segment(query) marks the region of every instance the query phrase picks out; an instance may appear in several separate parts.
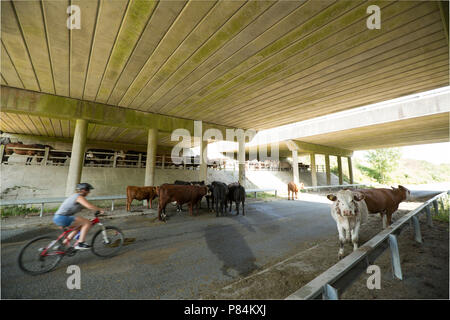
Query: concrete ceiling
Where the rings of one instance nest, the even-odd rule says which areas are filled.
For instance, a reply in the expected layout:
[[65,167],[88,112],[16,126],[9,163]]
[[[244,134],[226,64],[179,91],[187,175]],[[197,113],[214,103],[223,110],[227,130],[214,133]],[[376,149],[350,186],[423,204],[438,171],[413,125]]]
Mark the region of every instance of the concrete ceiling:
[[[442,13],[437,1],[161,1],[117,0],[113,1],[77,0],[69,1],[81,8],[81,30],[66,28],[68,1],[37,1],[1,1],[1,84],[6,86],[166,115],[241,128],[265,129],[422,91],[449,85],[448,63],[449,59],[448,36],[445,32]],[[54,123],[51,117],[14,116],[2,114],[2,129],[69,136],[73,130],[73,121],[58,120]],[[94,125],[90,133],[106,140],[124,140],[140,143],[141,135],[138,129],[103,128]],[[367,7],[373,3],[381,7],[382,18],[380,31],[366,28]],[[318,143],[326,140],[311,137]]]

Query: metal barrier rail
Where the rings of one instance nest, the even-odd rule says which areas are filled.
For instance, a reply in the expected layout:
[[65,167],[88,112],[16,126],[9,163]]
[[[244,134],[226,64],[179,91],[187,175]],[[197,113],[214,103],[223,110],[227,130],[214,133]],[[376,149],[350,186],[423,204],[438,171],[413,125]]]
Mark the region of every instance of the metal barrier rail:
[[328,189],[330,190],[334,188],[338,188],[353,187],[357,188],[358,187],[366,186],[370,186],[370,184],[347,184],[343,185],[332,185],[320,186],[304,187],[304,190],[313,190]]
[[[47,203],[61,203],[68,197],[57,197],[53,198],[38,198],[34,199],[12,200],[0,200],[0,206],[11,206],[20,205],[37,204],[41,204],[40,217],[44,216],[43,215],[44,209],[44,205]],[[112,212],[114,209],[114,200],[126,199],[126,195],[117,195],[115,196],[101,196],[87,197],[88,200],[93,201],[110,200],[112,201],[111,210]]]
[[[35,204],[41,204],[40,217],[42,217],[44,210],[44,205],[47,203],[61,203],[68,197],[55,197],[53,198],[38,198],[34,199],[12,200],[0,200],[0,206],[13,206]],[[127,195],[113,195],[111,196],[97,196],[87,197],[87,200],[94,201],[111,200],[111,211],[115,210],[114,209],[114,200],[122,200],[127,199]],[[277,195],[277,189],[248,189],[245,193],[254,193],[256,198],[256,192],[275,192],[275,198]]]
[[408,220],[413,228],[415,241],[422,243],[422,239],[418,215],[425,212],[427,216],[427,225],[432,226],[432,219],[430,206],[433,205],[435,214],[438,212],[438,200],[439,198],[443,209],[444,207],[442,196],[450,194],[450,190],[439,194],[423,203],[422,205],[410,212],[379,233],[355,251],[308,283],[297,291],[287,297],[286,300],[322,299],[334,300],[338,299],[338,292],[342,293],[361,273],[365,272],[367,267],[370,265],[389,247],[391,254],[391,258],[393,273],[395,277],[401,280],[403,279],[398,246],[397,237]]

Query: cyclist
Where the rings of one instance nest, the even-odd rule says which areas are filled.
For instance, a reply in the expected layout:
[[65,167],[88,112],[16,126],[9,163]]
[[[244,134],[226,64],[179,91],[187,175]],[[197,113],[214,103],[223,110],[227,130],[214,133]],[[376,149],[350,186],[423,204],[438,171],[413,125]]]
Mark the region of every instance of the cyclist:
[[76,186],[77,192],[67,198],[61,205],[54,215],[53,222],[60,227],[73,227],[78,229],[71,232],[64,241],[65,246],[69,246],[72,238],[77,234],[79,229],[81,229],[79,240],[75,244],[75,249],[82,250],[90,249],[92,247],[84,242],[88,231],[91,226],[90,220],[82,217],[75,217],[74,215],[79,212],[84,208],[95,211],[100,211],[101,214],[104,214],[104,210],[88,202],[85,197],[86,197],[94,187],[88,183],[81,183]]

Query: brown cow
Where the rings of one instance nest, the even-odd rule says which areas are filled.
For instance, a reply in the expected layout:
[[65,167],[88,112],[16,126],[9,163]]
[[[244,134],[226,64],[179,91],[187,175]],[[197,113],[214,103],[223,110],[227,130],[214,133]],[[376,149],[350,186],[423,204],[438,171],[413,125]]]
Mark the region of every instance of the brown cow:
[[134,199],[142,201],[143,200],[147,200],[147,209],[148,207],[152,208],[152,200],[156,198],[158,195],[157,191],[157,187],[151,186],[137,187],[139,186],[127,186],[127,211],[130,211],[131,204]]
[[304,185],[302,182],[298,187],[296,183],[292,181],[288,183],[288,200],[291,200],[290,197],[291,193],[292,193],[292,201],[293,199],[294,201],[294,196],[295,194],[295,199],[298,199],[298,193],[299,189],[304,189]]
[[[399,184],[398,188],[387,189],[383,188],[373,189],[361,189],[355,190],[365,196],[365,200],[370,214],[380,213],[383,223],[383,228],[385,228],[392,223],[392,217],[393,213],[397,211],[400,203],[410,198],[410,191],[406,188],[400,185]],[[385,218],[385,214],[387,219],[387,224]]]
[[[207,193],[207,186],[187,185],[178,185],[164,184],[159,187],[158,194],[159,192],[159,197],[158,216],[159,220],[163,220],[161,217],[161,213],[162,211],[165,219],[165,208],[168,203],[175,202],[180,206],[185,203],[189,203],[189,212],[192,217],[193,211],[193,206],[199,202]],[[197,211],[198,213],[198,206]]]

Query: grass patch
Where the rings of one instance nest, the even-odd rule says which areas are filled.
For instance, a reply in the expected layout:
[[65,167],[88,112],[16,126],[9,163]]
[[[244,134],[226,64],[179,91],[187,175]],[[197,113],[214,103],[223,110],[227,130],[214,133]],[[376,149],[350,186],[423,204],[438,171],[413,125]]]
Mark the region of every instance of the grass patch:
[[[40,207],[15,206],[6,206],[0,208],[1,217],[21,216],[30,215],[34,215],[39,214],[41,210]],[[44,208],[44,213],[51,213],[55,212],[58,208]]]
[[[441,198],[442,202],[439,199],[438,202],[439,209],[437,214],[433,215],[433,219],[437,221],[448,223],[449,223],[450,205],[450,200],[448,195],[446,195]],[[443,207],[442,205],[443,202]]]
[[273,193],[261,192],[257,192],[255,198],[255,194],[253,191],[252,193],[248,193],[246,194],[246,198],[253,199],[258,198],[262,199],[269,198],[274,198],[275,196],[275,194]]

